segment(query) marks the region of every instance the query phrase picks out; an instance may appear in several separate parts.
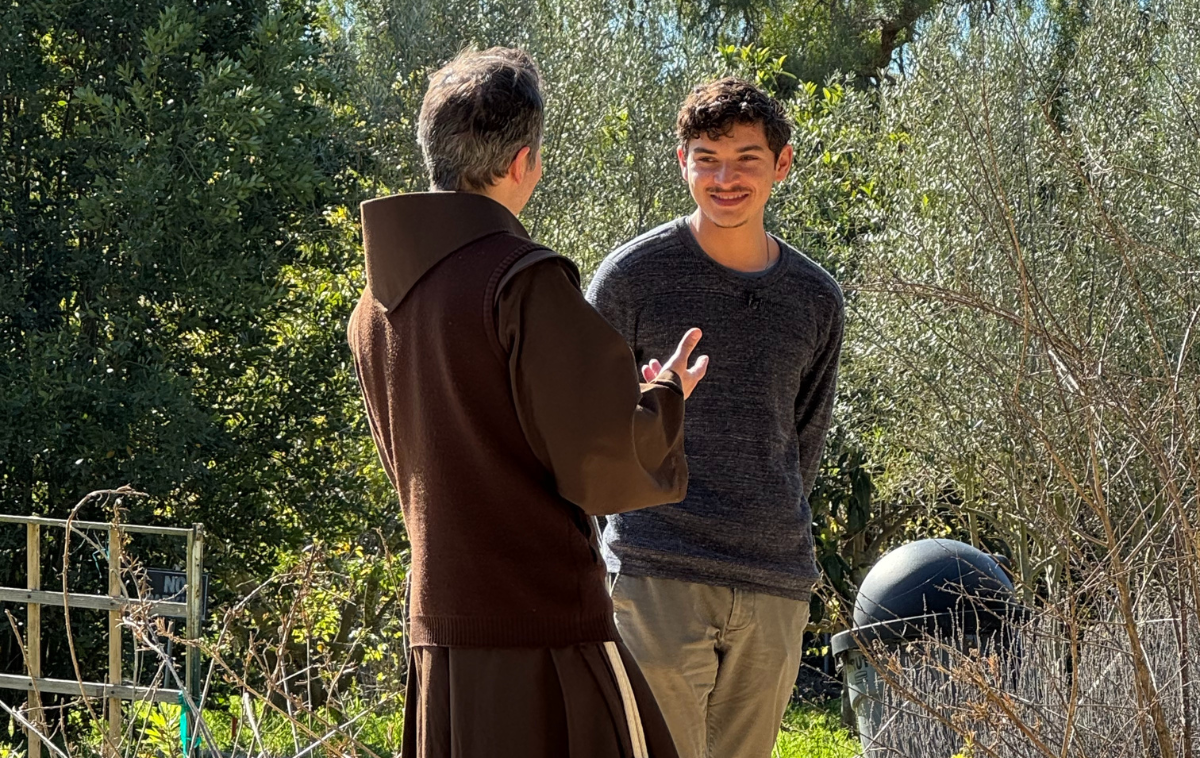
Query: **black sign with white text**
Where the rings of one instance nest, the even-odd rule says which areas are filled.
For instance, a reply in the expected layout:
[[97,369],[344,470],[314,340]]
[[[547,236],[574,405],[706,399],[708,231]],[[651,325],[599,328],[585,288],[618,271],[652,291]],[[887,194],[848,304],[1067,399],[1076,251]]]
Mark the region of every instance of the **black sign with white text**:
[[[148,588],[144,599],[185,603],[188,601],[187,592],[187,576],[185,572],[165,569],[149,568],[145,570]],[[205,572],[202,581],[201,604],[201,617],[206,616],[207,608],[208,584],[209,576]]]

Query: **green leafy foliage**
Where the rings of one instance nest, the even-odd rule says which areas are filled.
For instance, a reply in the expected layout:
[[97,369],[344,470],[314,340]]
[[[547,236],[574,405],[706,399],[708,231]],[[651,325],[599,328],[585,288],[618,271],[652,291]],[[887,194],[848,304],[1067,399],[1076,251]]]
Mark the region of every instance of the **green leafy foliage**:
[[104,484],[129,482],[151,494],[155,512],[134,512],[134,518],[210,522],[246,567],[270,565],[274,545],[295,544],[314,529],[347,520],[346,502],[363,501],[366,495],[338,433],[358,423],[347,407],[353,388],[338,330],[354,298],[354,231],[344,206],[354,188],[347,175],[354,147],[335,135],[347,126],[334,111],[339,87],[302,9],[137,4],[100,9],[100,18],[74,18],[67,6],[37,3],[10,8],[4,59],[24,63],[23,76],[5,78],[5,190],[0,204],[5,272],[0,404],[13,422],[0,431],[0,492],[24,511],[61,513],[83,493]]
[[[152,497],[128,502],[127,522],[209,525],[208,562],[218,596],[270,571],[282,551],[297,548],[315,534],[350,534],[394,516],[363,425],[343,334],[358,288],[357,234],[347,207],[358,197],[354,169],[364,166],[335,59],[321,36],[312,7],[246,2],[109,2],[83,5],[42,0],[5,6],[0,23],[0,418],[0,490],[4,511],[64,515],[87,491],[129,483]],[[9,544],[0,567],[4,585],[23,582],[23,538]],[[65,666],[58,635],[46,659]],[[85,511],[81,516],[107,520],[111,514]],[[158,554],[169,566],[181,556]],[[6,638],[4,658],[15,655]]]
[[934,0],[834,0],[828,3],[809,0],[699,0],[679,4],[680,22],[713,42],[724,45],[756,45],[773,49],[786,58],[785,70],[793,81],[783,91],[804,81],[824,83],[828,78],[849,75],[857,85],[873,85],[905,69],[904,48],[917,37],[922,24],[937,8],[950,5]]

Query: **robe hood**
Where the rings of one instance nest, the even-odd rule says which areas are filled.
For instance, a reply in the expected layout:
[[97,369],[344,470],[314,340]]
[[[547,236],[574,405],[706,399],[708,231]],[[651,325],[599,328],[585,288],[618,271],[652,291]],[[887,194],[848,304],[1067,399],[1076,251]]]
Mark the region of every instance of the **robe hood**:
[[487,236],[504,232],[529,240],[529,234],[517,218],[503,205],[483,195],[463,192],[427,192],[394,195],[362,202],[361,212],[368,291],[382,309],[389,312],[397,307],[420,279],[445,257],[466,245]]

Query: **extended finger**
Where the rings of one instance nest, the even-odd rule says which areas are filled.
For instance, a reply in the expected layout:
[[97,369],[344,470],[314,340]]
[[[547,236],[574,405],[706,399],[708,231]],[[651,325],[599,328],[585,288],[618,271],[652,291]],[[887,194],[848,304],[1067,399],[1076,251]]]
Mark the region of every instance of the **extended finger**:
[[690,328],[683,336],[671,361],[672,364],[679,360],[685,367],[692,351],[703,335],[699,328]]
[[658,372],[654,371],[651,365],[642,365],[641,372],[644,380],[648,382],[652,381],[656,377]]

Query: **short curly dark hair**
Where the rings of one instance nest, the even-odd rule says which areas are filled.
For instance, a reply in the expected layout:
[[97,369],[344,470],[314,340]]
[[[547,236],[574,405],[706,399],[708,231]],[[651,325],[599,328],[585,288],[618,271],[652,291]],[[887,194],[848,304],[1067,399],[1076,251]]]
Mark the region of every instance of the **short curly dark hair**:
[[791,138],[792,124],[782,104],[751,82],[736,77],[727,77],[696,86],[685,99],[677,119],[677,134],[681,148],[686,150],[688,142],[704,134],[710,139],[716,140],[731,133],[735,124],[747,124],[762,123],[769,147],[777,158]]

